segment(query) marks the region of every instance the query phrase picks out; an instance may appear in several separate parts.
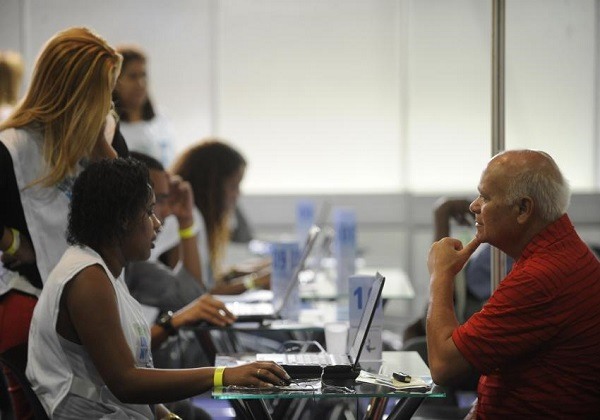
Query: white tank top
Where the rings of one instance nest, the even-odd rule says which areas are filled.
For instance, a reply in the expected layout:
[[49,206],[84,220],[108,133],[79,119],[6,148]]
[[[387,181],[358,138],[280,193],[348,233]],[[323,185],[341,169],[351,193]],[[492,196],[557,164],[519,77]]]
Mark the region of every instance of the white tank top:
[[123,404],[113,395],[103,381],[84,347],[60,337],[56,330],[59,308],[62,292],[66,284],[78,273],[87,267],[96,264],[102,266],[114,287],[116,293],[121,323],[125,337],[138,367],[153,367],[150,346],[150,330],[139,303],[130,295],[123,279],[123,272],[118,278],[114,278],[100,256],[90,248],[73,246],[68,248],[46,283],[34,311],[29,337],[28,363],[26,373],[47,412],[52,418],[135,419],[154,418],[149,405]]
[[0,140],[4,143],[10,154],[13,162],[13,167],[26,221],[36,254],[36,263],[42,280],[44,284],[50,272],[57,263],[68,246],[65,237],[72,186],[77,175],[83,168],[78,163],[76,173],[57,184],[50,187],[43,187],[38,184],[27,188],[31,183],[47,173],[48,167],[43,157],[43,134],[39,131],[28,127],[17,129],[7,129],[0,132]]

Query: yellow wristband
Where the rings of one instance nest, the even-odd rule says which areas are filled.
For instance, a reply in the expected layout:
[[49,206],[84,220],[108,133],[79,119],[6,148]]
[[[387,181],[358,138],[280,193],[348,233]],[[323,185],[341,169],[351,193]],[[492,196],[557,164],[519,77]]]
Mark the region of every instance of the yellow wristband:
[[13,237],[12,241],[8,249],[5,250],[6,253],[12,256],[13,255],[17,252],[21,244],[20,233],[19,231],[13,228],[9,229],[11,230]]
[[188,239],[193,237],[196,236],[197,232],[197,225],[195,221],[192,225],[186,228],[182,229],[179,230],[179,235],[181,239]]
[[223,385],[223,374],[226,367],[224,366],[218,366],[220,367],[216,367],[214,372],[213,383],[214,387],[222,387]]

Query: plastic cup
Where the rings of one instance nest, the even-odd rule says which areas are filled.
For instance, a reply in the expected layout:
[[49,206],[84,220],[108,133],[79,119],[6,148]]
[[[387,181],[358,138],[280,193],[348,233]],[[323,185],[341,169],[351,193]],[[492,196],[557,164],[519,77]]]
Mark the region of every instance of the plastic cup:
[[347,346],[349,326],[346,322],[330,322],[325,324],[324,328],[325,334],[325,339],[326,349],[328,353],[335,354],[347,354]]

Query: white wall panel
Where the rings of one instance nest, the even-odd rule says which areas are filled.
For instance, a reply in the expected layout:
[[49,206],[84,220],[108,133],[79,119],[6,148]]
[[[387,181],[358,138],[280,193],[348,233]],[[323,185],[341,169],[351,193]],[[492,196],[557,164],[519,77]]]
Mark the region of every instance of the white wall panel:
[[339,0],[325,2],[312,0],[299,2],[271,0],[252,1],[234,0],[218,3],[217,50],[218,133],[239,146],[249,158],[250,165],[247,175],[246,190],[253,192],[333,192],[398,191],[402,184],[400,169],[399,109],[398,4],[393,0],[371,2]]
[[137,43],[147,52],[149,60],[150,93],[157,107],[174,122],[178,138],[178,149],[198,139],[211,133],[211,48],[210,5],[209,0],[179,0],[175,2],[167,2],[160,0],[105,0],[101,1],[85,0],[78,1],[70,0],[23,0],[23,24],[28,30],[24,52],[28,58],[29,74],[35,58],[48,38],[60,30],[73,26],[88,26],[105,38],[112,46],[121,43]]

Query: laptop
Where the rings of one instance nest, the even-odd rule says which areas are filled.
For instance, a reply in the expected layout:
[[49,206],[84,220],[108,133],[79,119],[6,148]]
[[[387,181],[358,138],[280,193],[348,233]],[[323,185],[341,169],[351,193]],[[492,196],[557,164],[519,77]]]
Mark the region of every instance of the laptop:
[[300,272],[303,270],[309,256],[319,236],[321,230],[317,225],[313,225],[309,231],[299,262],[295,268],[284,295],[277,308],[270,302],[230,302],[226,303],[226,308],[237,317],[237,322],[261,322],[265,320],[276,319],[281,319],[281,312],[292,294],[294,287],[298,285]]
[[[362,351],[375,314],[385,281],[385,279],[380,273],[376,273],[375,280],[372,288],[364,308],[354,340],[349,353],[341,355],[323,352],[317,353],[262,353],[257,354],[257,361],[274,361],[281,365],[293,378],[301,378],[312,377],[324,370],[336,371],[333,367],[337,367],[340,374],[353,372],[357,374],[360,370],[359,359]],[[349,369],[341,368],[345,366]]]

